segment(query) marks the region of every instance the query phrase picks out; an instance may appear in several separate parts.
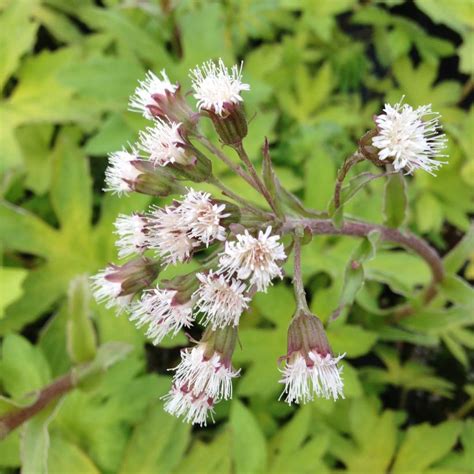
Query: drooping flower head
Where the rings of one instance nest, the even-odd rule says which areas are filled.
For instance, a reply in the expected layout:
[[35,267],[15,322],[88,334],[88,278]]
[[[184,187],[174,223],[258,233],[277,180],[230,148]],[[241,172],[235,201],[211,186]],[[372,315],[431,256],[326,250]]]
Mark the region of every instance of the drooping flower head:
[[153,127],[147,127],[145,131],[141,131],[139,135],[140,141],[137,146],[141,150],[146,153],[148,159],[153,162],[156,166],[164,166],[175,163],[186,165],[190,163],[189,158],[186,154],[185,146],[185,142],[180,133],[180,123],[173,122],[169,122],[156,118]]
[[386,104],[384,108],[384,112],[375,118],[378,133],[372,140],[373,146],[379,149],[378,158],[383,161],[391,161],[396,171],[404,169],[410,174],[417,169],[422,169],[433,175],[445,162],[435,158],[446,157],[442,152],[446,146],[446,140],[445,135],[440,133],[439,114],[431,111],[431,105],[420,106],[416,109],[407,104],[398,103],[394,106]]
[[196,395],[203,393],[214,399],[229,399],[232,395],[232,379],[238,376],[239,372],[233,369],[230,360],[225,359],[224,355],[216,351],[209,350],[209,347],[204,344],[199,344],[191,349],[184,349],[181,353],[181,362],[175,369],[174,382],[175,386],[187,386]]
[[107,308],[117,307],[119,313],[123,310],[128,307],[134,296],[139,292],[151,284],[158,274],[159,270],[159,263],[146,258],[139,257],[128,262],[121,266],[113,265],[109,265],[91,278],[94,297],[100,303],[105,303]]
[[189,189],[187,194],[181,202],[180,208],[183,222],[189,229],[188,236],[199,240],[207,246],[214,240],[225,240],[225,228],[221,224],[222,220],[231,214],[223,213],[226,207],[225,204],[218,204],[213,202],[209,193]]
[[155,345],[159,344],[166,335],[170,334],[174,336],[184,327],[191,327],[193,320],[193,303],[191,299],[183,301],[178,297],[178,292],[174,290],[155,288],[144,292],[141,298],[132,308],[130,320],[135,321],[137,327],[147,326],[146,335]]
[[344,399],[343,390],[343,382],[341,377],[342,367],[339,366],[339,362],[344,356],[333,357],[324,329],[320,320],[313,315],[305,312],[299,312],[293,319],[288,332],[288,351],[285,357],[285,367],[281,371],[283,375],[280,381],[285,387],[281,397],[285,396],[285,400],[288,404],[297,403],[306,403],[313,400],[314,396],[336,400],[340,397]]
[[240,92],[250,90],[250,85],[242,82],[242,70],[243,62],[240,66],[236,65],[232,66],[230,72],[220,58],[217,63],[210,61],[205,62],[202,66],[198,66],[190,72],[194,93],[194,97],[198,100],[198,108],[214,112],[219,115],[224,115],[225,104],[237,104],[243,101]]
[[245,233],[237,235],[237,240],[232,242],[226,241],[224,250],[220,257],[219,264],[219,273],[227,273],[231,276],[235,274],[239,280],[244,280],[249,279],[250,285],[255,285],[258,291],[266,291],[272,280],[276,277],[282,278],[283,274],[280,265],[276,262],[283,261],[286,257],[283,244],[279,243],[280,235],[271,235],[272,228],[268,226],[265,232],[259,231],[258,238],[251,236],[246,229]]
[[201,284],[195,294],[196,300],[196,308],[204,315],[201,322],[206,325],[210,325],[214,329],[221,328],[229,325],[234,326],[238,325],[242,312],[247,308],[250,297],[246,296],[246,284],[236,279],[227,279],[222,275],[215,274],[211,271],[208,273],[199,273],[196,275]]
[[105,179],[106,187],[104,190],[121,195],[122,194],[126,194],[134,190],[134,184],[136,180],[141,173],[142,172],[133,165],[138,159],[138,155],[134,149],[131,153],[125,150],[120,151],[109,154],[109,164],[105,173]]
[[147,119],[152,119],[157,116],[161,116],[162,112],[159,105],[160,101],[165,100],[170,96],[175,94],[179,88],[176,84],[172,84],[166,74],[165,70],[161,70],[162,79],[158,78],[153,72],[148,71],[143,81],[139,81],[139,85],[136,89],[134,95],[130,96],[129,107],[130,110],[140,113]]
[[222,399],[230,399],[232,395],[232,379],[238,376],[241,371],[232,369],[231,358],[235,347],[237,336],[237,329],[232,327],[216,330],[206,330],[201,340],[195,347],[183,350],[181,354],[181,362],[174,369],[173,385],[171,390],[165,397],[165,410],[178,417],[183,416],[185,420],[194,423],[205,424],[208,413],[212,414],[212,406]]
[[135,213],[129,216],[125,215],[119,215],[114,224],[116,229],[115,233],[119,236],[116,243],[118,250],[118,254],[120,258],[124,258],[136,253],[141,253],[148,247],[147,226],[147,221],[146,217],[137,213]]

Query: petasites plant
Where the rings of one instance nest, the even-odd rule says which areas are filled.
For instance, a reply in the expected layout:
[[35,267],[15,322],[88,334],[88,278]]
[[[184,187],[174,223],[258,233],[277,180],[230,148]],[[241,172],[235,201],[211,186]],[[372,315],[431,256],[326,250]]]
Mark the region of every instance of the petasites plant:
[[[419,169],[433,174],[443,163],[446,140],[440,132],[439,117],[428,105],[415,109],[407,104],[387,105],[375,119],[374,128],[361,137],[355,152],[343,164],[336,179],[333,198],[327,210],[307,210],[297,198],[282,186],[273,168],[267,140],[262,137],[263,164],[261,176],[246,153],[244,142],[250,124],[244,108],[242,93],[250,90],[250,85],[243,82],[241,64],[228,68],[220,60],[207,62],[190,72],[194,97],[197,101],[197,112],[188,104],[179,84],[173,84],[163,70],[160,78],[150,71],[130,99],[130,108],[150,120],[150,126],[140,132],[138,142],[126,149],[111,154],[106,176],[106,191],[119,194],[135,192],[162,197],[179,195],[164,207],[151,207],[147,212],[117,216],[116,225],[118,256],[128,261],[120,265],[111,264],[92,278],[96,300],[127,314],[157,346],[167,334],[173,336],[199,322],[205,329],[200,341],[192,340],[194,346],[182,351],[180,364],[175,369],[171,390],[164,398],[166,411],[194,424],[204,425],[212,417],[215,404],[232,397],[232,381],[241,372],[231,364],[238,335],[239,322],[256,292],[266,292],[274,279],[284,277],[282,266],[293,253],[294,261],[293,281],[297,309],[289,323],[287,353],[281,357],[281,383],[285,386],[281,397],[288,403],[306,403],[317,397],[336,400],[345,397],[340,359],[345,355],[332,353],[322,322],[308,308],[301,273],[301,248],[313,235],[324,234],[357,236],[366,239],[348,264],[340,308],[335,308],[333,318],[352,301],[363,280],[362,264],[374,254],[377,242],[388,241],[419,254],[432,269],[432,283],[420,293],[421,305],[433,299],[443,275],[443,266],[436,252],[425,242],[411,233],[396,229],[403,223],[406,203],[403,173],[412,173]],[[387,178],[384,205],[387,227],[357,220],[344,215],[343,206],[364,184],[377,177]],[[219,160],[261,195],[260,206],[229,190],[212,171],[212,160]],[[160,279],[160,272],[168,266],[189,262],[195,255],[200,268],[169,280]],[[367,159],[383,171],[377,174],[363,173],[344,186],[345,178],[351,167]],[[201,132],[200,121],[210,119],[222,145],[214,143]],[[214,185],[215,194],[191,188],[189,182]],[[394,316],[402,319],[414,309],[407,304]],[[223,145],[237,155],[233,158],[224,153]]]

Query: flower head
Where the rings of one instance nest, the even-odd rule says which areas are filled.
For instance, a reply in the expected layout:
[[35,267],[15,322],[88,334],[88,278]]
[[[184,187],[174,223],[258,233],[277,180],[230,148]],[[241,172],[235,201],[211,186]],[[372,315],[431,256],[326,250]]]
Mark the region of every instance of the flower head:
[[258,291],[265,291],[273,278],[278,277],[282,278],[282,270],[277,262],[285,259],[286,257],[283,244],[279,243],[280,235],[271,235],[272,228],[268,226],[265,232],[259,231],[258,238],[252,237],[246,229],[244,234],[237,235],[237,241],[229,242],[225,242],[225,251],[221,254],[219,262],[219,273],[227,272],[229,276],[236,274],[237,278],[241,280],[245,280],[249,279],[251,285],[255,285]]
[[188,192],[180,205],[180,209],[182,216],[182,223],[188,227],[188,233],[189,237],[194,238],[202,242],[208,246],[213,240],[225,240],[225,228],[220,224],[221,220],[229,216],[230,214],[224,214],[225,204],[217,204],[212,201],[209,193],[189,189]]
[[140,253],[145,250],[148,244],[147,229],[147,220],[143,215],[137,214],[133,214],[129,216],[121,214],[117,219],[114,224],[116,228],[115,232],[119,237],[115,244],[118,248],[118,254],[120,258],[127,257],[135,253]]
[[198,101],[198,108],[208,110],[223,116],[225,104],[237,104],[243,100],[240,94],[241,91],[246,91],[250,90],[250,85],[242,82],[242,62],[240,66],[233,65],[230,72],[221,59],[216,63],[212,61],[205,62],[201,67],[198,66],[189,73],[192,80],[192,85],[194,92],[194,96]]
[[139,159],[134,149],[131,154],[125,150],[124,150],[109,154],[109,164],[105,173],[105,180],[106,186],[105,191],[109,191],[118,194],[126,194],[134,190],[134,183],[141,172],[134,166],[133,162]]
[[129,110],[141,113],[146,119],[153,119],[154,115],[150,112],[156,107],[156,104],[154,96],[165,96],[168,94],[175,94],[179,86],[171,83],[165,71],[163,69],[161,72],[162,79],[159,79],[153,72],[148,71],[143,81],[139,81],[139,85],[136,89],[134,95],[131,96],[129,103]]
[[189,164],[189,159],[186,155],[184,140],[180,133],[180,123],[172,122],[167,122],[157,118],[153,127],[149,127],[144,131],[140,132],[139,136],[140,140],[138,148],[147,154],[149,160],[153,162],[156,166],[164,166],[175,163],[182,164]]
[[181,302],[177,296],[178,291],[156,288],[145,291],[140,299],[132,308],[130,320],[135,321],[137,327],[147,326],[146,336],[150,338],[155,345],[159,344],[168,333],[174,336],[184,327],[190,327],[193,321],[192,308],[192,301]]
[[174,382],[176,386],[186,386],[195,395],[203,393],[214,399],[228,399],[232,397],[232,379],[238,376],[240,371],[233,370],[229,359],[226,359],[220,352],[209,350],[205,343],[201,343],[191,349],[184,349],[181,353],[181,362],[175,369]]
[[214,409],[213,411],[214,400],[203,393],[196,395],[190,391],[186,386],[178,386],[174,385],[168,394],[162,397],[165,401],[164,410],[172,415],[178,417],[182,417],[184,422],[206,426],[208,415],[213,420]]
[[288,332],[288,354],[284,357],[286,364],[282,371],[283,376],[279,383],[286,384],[281,397],[285,395],[285,400],[288,404],[295,403],[305,403],[314,399],[314,395],[328,399],[344,398],[343,391],[343,382],[341,376],[342,368],[338,364],[344,355],[333,357],[324,329],[320,320],[313,315],[303,311],[294,316]]
[[[373,146],[379,149],[378,156],[380,160],[391,160],[395,170],[407,169],[408,174],[420,168],[432,174],[442,166],[445,162],[437,160],[438,157],[446,157],[447,155],[441,154],[446,145],[446,139],[444,134],[440,134],[439,114],[431,111],[431,105],[420,106],[416,109],[407,104],[398,103],[394,107],[387,103],[384,108],[384,112],[375,119],[377,125],[378,133],[372,140]],[[427,121],[423,119],[429,117]]]
[[217,275],[211,271],[208,273],[199,273],[196,275],[200,282],[200,287],[195,291],[196,306],[204,315],[202,322],[206,325],[210,324],[213,329],[224,327],[229,325],[234,326],[238,325],[242,312],[248,307],[249,297],[245,296],[246,286],[243,282],[235,279],[228,280],[222,275]]
[[155,249],[163,257],[165,264],[175,264],[179,262],[184,262],[191,258],[194,248],[199,247],[200,243],[188,235],[188,226],[182,221],[182,214],[179,206],[170,206],[163,208],[155,208],[149,216],[149,236],[150,248]]
[[306,403],[314,399],[314,395],[328,399],[333,398],[335,401],[339,397],[344,398],[343,391],[343,383],[341,377],[342,368],[338,364],[343,356],[333,357],[329,354],[323,357],[313,350],[304,355],[299,352],[293,353],[287,361],[284,369],[282,370],[283,376],[279,383],[285,384],[284,392],[286,395],[285,400],[288,404],[295,403]]

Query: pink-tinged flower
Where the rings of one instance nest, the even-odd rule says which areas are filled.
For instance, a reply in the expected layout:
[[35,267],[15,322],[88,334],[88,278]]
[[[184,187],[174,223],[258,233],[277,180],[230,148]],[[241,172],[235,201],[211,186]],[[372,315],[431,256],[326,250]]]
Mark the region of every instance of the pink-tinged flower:
[[166,335],[170,334],[174,336],[184,327],[191,327],[193,320],[192,300],[188,300],[183,303],[177,296],[179,292],[172,290],[155,288],[145,291],[139,301],[132,306],[130,320],[135,321],[138,328],[147,326],[146,336],[151,339],[153,344],[158,345]]
[[235,274],[238,279],[243,280],[249,280],[250,285],[255,285],[258,291],[266,291],[272,280],[276,277],[282,278],[283,274],[280,266],[277,262],[282,262],[286,257],[283,244],[279,243],[280,235],[271,235],[272,228],[268,226],[265,232],[259,231],[258,238],[252,237],[246,229],[244,234],[237,235],[237,240],[232,242],[227,241],[225,244],[225,250],[221,255],[219,261],[219,273],[226,273],[231,276]]
[[189,236],[188,225],[183,222],[182,215],[179,205],[162,208],[155,208],[149,215],[149,245],[151,249],[155,249],[162,258],[166,264],[175,264],[179,262],[184,262],[190,259],[195,248],[202,244]]
[[143,81],[139,81],[139,85],[136,89],[134,95],[131,96],[129,103],[129,110],[140,113],[147,119],[153,119],[155,115],[152,113],[154,109],[158,107],[157,100],[161,97],[165,98],[176,93],[178,89],[177,85],[171,83],[164,69],[161,72],[162,79],[158,78],[153,72],[148,71]]
[[280,382],[286,386],[280,398],[284,396],[287,403],[306,403],[313,400],[314,396],[336,400],[340,397],[344,399],[343,390],[343,383],[341,375],[342,369],[339,364],[344,355],[336,357],[333,356],[322,324],[319,319],[308,313],[300,312],[293,319],[288,332],[288,351],[285,357],[285,365]]
[[130,215],[119,215],[114,224],[116,229],[115,233],[118,235],[118,240],[115,242],[118,249],[118,254],[120,258],[127,257],[136,253],[141,253],[148,247],[147,226],[147,218],[140,214],[134,214]]
[[384,112],[375,118],[378,133],[372,140],[373,146],[379,149],[378,158],[382,161],[386,160],[392,163],[395,170],[406,169],[407,173],[411,173],[417,169],[422,169],[433,175],[446,162],[435,159],[441,157],[448,157],[441,152],[446,148],[447,139],[440,133],[439,114],[431,111],[431,105],[420,106],[416,109],[407,104],[398,103],[394,107],[387,103],[384,108]]
[[181,351],[181,363],[175,368],[174,383],[177,386],[186,386],[195,396],[204,393],[213,399],[230,399],[232,396],[232,379],[238,376],[240,372],[232,368],[230,359],[221,354],[205,343],[201,343],[191,349],[185,349]]
[[180,132],[181,123],[169,122],[156,118],[153,127],[147,127],[145,131],[140,132],[139,139],[138,148],[145,153],[147,158],[157,166],[165,166],[176,163],[184,165],[191,164],[190,158],[186,154],[185,148],[186,144]]
[[212,61],[205,62],[202,66],[198,66],[190,71],[190,75],[194,92],[194,96],[198,101],[197,105],[200,110],[207,110],[219,115],[225,115],[225,104],[237,104],[243,101],[240,92],[250,90],[250,85],[242,82],[242,69],[243,63],[239,66],[235,65],[231,68],[230,72],[221,59],[216,63]]
[[180,209],[183,224],[187,227],[189,237],[199,240],[207,246],[214,240],[225,240],[226,236],[226,229],[221,224],[222,220],[231,214],[224,213],[226,205],[213,202],[209,193],[189,189],[183,200],[180,202]]
[[190,391],[184,386],[173,386],[169,393],[162,398],[165,400],[164,410],[172,415],[183,419],[184,422],[206,426],[208,417],[210,416],[213,422],[214,408],[213,410],[214,400],[203,393],[196,395]]
[[211,271],[208,273],[199,273],[196,275],[200,282],[200,286],[195,293],[196,303],[196,307],[204,316],[201,322],[206,325],[210,325],[214,329],[221,328],[227,326],[238,326],[241,314],[248,306],[250,299],[245,293],[246,289],[245,283],[235,279],[228,280],[222,275],[215,274]]
[[105,190],[119,195],[126,194],[134,190],[134,184],[141,173],[142,172],[133,165],[139,159],[135,150],[131,152],[124,150],[109,154],[109,164],[105,173],[105,180],[106,186]]

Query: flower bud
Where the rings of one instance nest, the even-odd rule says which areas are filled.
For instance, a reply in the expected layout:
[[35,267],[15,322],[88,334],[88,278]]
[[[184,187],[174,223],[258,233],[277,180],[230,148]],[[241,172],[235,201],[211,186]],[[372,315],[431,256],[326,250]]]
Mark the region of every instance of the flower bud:
[[241,143],[248,133],[248,128],[246,116],[240,103],[235,104],[226,102],[223,106],[222,113],[218,114],[211,110],[203,110],[212,121],[215,129],[223,143],[230,146],[235,146]]
[[184,144],[182,147],[187,157],[186,163],[174,163],[168,166],[173,173],[176,179],[187,180],[194,182],[202,182],[207,181],[212,174],[212,162],[198,150],[190,144]]
[[359,150],[365,158],[371,161],[378,166],[382,166],[385,164],[379,160],[378,155],[378,149],[372,145],[372,140],[378,133],[376,129],[372,129],[364,134],[359,141]]
[[98,302],[106,302],[106,307],[110,308],[116,306],[120,311],[126,308],[136,294],[151,285],[158,275],[160,268],[160,262],[142,257],[138,257],[128,262],[121,266],[111,264],[92,278],[93,282],[94,296]]
[[164,197],[174,194],[180,194],[185,192],[185,188],[177,182],[174,176],[166,170],[162,168],[158,168],[148,161],[142,160],[135,160],[130,163],[141,173],[136,176],[134,180],[129,182],[130,187],[137,192],[153,196]]

